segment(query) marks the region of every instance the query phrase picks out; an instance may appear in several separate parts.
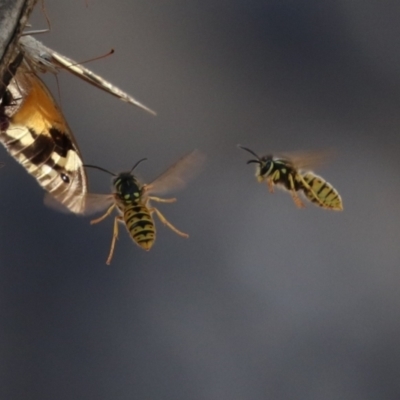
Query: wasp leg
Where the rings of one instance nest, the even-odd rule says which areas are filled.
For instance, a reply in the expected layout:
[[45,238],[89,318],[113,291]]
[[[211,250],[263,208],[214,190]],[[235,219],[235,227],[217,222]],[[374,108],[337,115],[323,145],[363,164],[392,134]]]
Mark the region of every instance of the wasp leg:
[[176,198],[164,199],[157,197],[149,196],[148,199],[153,201],[165,203],[172,203],[177,201],[177,199]]
[[270,193],[274,193],[274,182],[278,182],[280,178],[280,171],[278,170],[276,171],[275,171],[273,175],[268,178],[267,179],[268,188]]
[[100,222],[106,218],[108,216],[109,216],[115,207],[115,204],[114,204],[112,205],[111,205],[104,215],[103,215],[100,217],[91,221],[90,222],[91,225],[96,224]]
[[113,237],[112,239],[110,251],[107,259],[106,262],[107,265],[110,265],[111,261],[114,251],[116,241],[118,238],[118,222],[123,222],[123,217],[121,216],[117,216],[114,218],[114,222]]
[[304,204],[299,197],[296,191],[292,174],[289,174],[288,177],[290,184],[290,192],[294,202],[298,208],[305,208],[305,206]]
[[173,231],[180,236],[187,238],[189,237],[189,235],[183,232],[182,232],[172,225],[163,215],[158,209],[153,207],[149,209],[150,213],[151,213],[155,212],[162,223],[163,223],[167,226]]
[[267,182],[268,188],[270,193],[274,193],[274,189],[273,187],[274,185],[272,179],[268,179]]

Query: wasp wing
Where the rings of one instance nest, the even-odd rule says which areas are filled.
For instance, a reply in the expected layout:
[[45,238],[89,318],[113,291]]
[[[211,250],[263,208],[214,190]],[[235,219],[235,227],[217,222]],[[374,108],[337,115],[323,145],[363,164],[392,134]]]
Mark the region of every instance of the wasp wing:
[[187,182],[198,174],[205,160],[205,155],[198,150],[194,150],[180,159],[152,182],[145,186],[145,194],[155,194],[160,195],[183,188]]
[[[101,194],[89,193],[81,198],[82,205],[82,210],[76,214],[86,216],[98,213],[105,210],[111,206],[115,201],[113,194]],[[46,193],[44,200],[45,205],[51,208],[64,213],[71,213],[71,210],[67,208],[64,204],[60,203],[57,199],[48,193]]]
[[274,158],[281,158],[290,161],[296,169],[304,169],[302,170],[312,169],[323,165],[329,162],[334,156],[334,150],[321,150],[319,151],[298,151],[292,152],[278,153]]

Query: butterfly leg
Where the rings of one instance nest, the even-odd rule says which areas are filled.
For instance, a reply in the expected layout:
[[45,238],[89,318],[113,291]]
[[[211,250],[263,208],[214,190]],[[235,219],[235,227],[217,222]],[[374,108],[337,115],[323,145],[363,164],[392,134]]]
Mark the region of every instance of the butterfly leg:
[[100,217],[91,221],[90,222],[91,225],[96,224],[100,222],[110,215],[114,208],[115,208],[115,204],[111,205],[104,215],[103,215]]
[[167,203],[172,203],[177,201],[177,199],[176,198],[164,199],[157,197],[149,196],[148,199],[151,200],[158,202]]
[[189,237],[189,235],[183,232],[182,232],[172,225],[163,215],[158,209],[153,207],[154,208],[152,208],[148,210],[152,213],[155,212],[162,223],[164,224],[177,234],[180,236],[187,238]]
[[292,198],[294,202],[298,208],[305,208],[305,206],[304,204],[299,197],[295,189],[294,181],[293,179],[293,175],[289,173],[288,177],[290,184],[290,191]]
[[124,221],[122,216],[117,216],[114,218],[114,222],[113,237],[112,239],[110,251],[106,262],[107,265],[110,265],[111,261],[114,251],[116,241],[118,238],[118,222],[122,222]]

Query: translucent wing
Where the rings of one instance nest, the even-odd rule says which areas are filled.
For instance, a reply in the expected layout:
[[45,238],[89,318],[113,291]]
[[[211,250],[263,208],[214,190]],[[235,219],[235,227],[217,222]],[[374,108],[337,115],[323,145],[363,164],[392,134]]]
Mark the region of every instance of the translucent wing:
[[115,204],[115,199],[113,194],[98,194],[90,193],[85,196],[84,210],[83,215],[92,215],[105,210],[110,207],[114,202]]
[[57,73],[61,67],[82,79],[102,90],[107,92],[123,101],[130,103],[156,116],[155,112],[120,89],[75,61],[64,56],[47,47],[29,35],[20,38],[20,44],[24,51],[29,64],[31,64],[35,70],[42,72],[48,72]]
[[164,194],[168,192],[178,190],[184,187],[187,182],[198,174],[205,160],[205,155],[197,150],[196,149],[179,160],[157,178],[150,184],[145,186],[146,194]]
[[281,158],[290,161],[296,169],[311,169],[320,166],[329,162],[334,156],[334,150],[323,150],[321,151],[301,151],[291,152],[279,153],[274,156],[276,158]]
[[[115,202],[113,194],[99,194],[89,193],[81,199],[83,206],[81,212],[78,214],[86,216],[98,213],[105,210],[111,206]],[[72,211],[66,207],[51,195],[47,193],[44,200],[45,205],[58,211],[65,213],[69,213]]]

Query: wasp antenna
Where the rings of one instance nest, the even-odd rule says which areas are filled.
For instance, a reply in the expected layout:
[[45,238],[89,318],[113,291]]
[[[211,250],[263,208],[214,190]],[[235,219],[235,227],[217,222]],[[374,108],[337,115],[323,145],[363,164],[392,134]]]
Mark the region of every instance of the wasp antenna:
[[101,171],[105,172],[113,176],[117,176],[116,174],[109,171],[101,167],[97,166],[84,164],[83,166],[86,168],[90,168],[97,169]]
[[256,163],[261,164],[261,161],[259,160],[250,160],[245,164]]
[[239,143],[237,146],[237,147],[249,152],[250,153],[256,157],[260,162],[261,160],[261,158],[253,151],[248,148],[245,147],[240,145]]
[[147,160],[147,158],[142,158],[144,159],[139,160],[132,168],[130,172],[131,174],[137,166],[142,162]]

